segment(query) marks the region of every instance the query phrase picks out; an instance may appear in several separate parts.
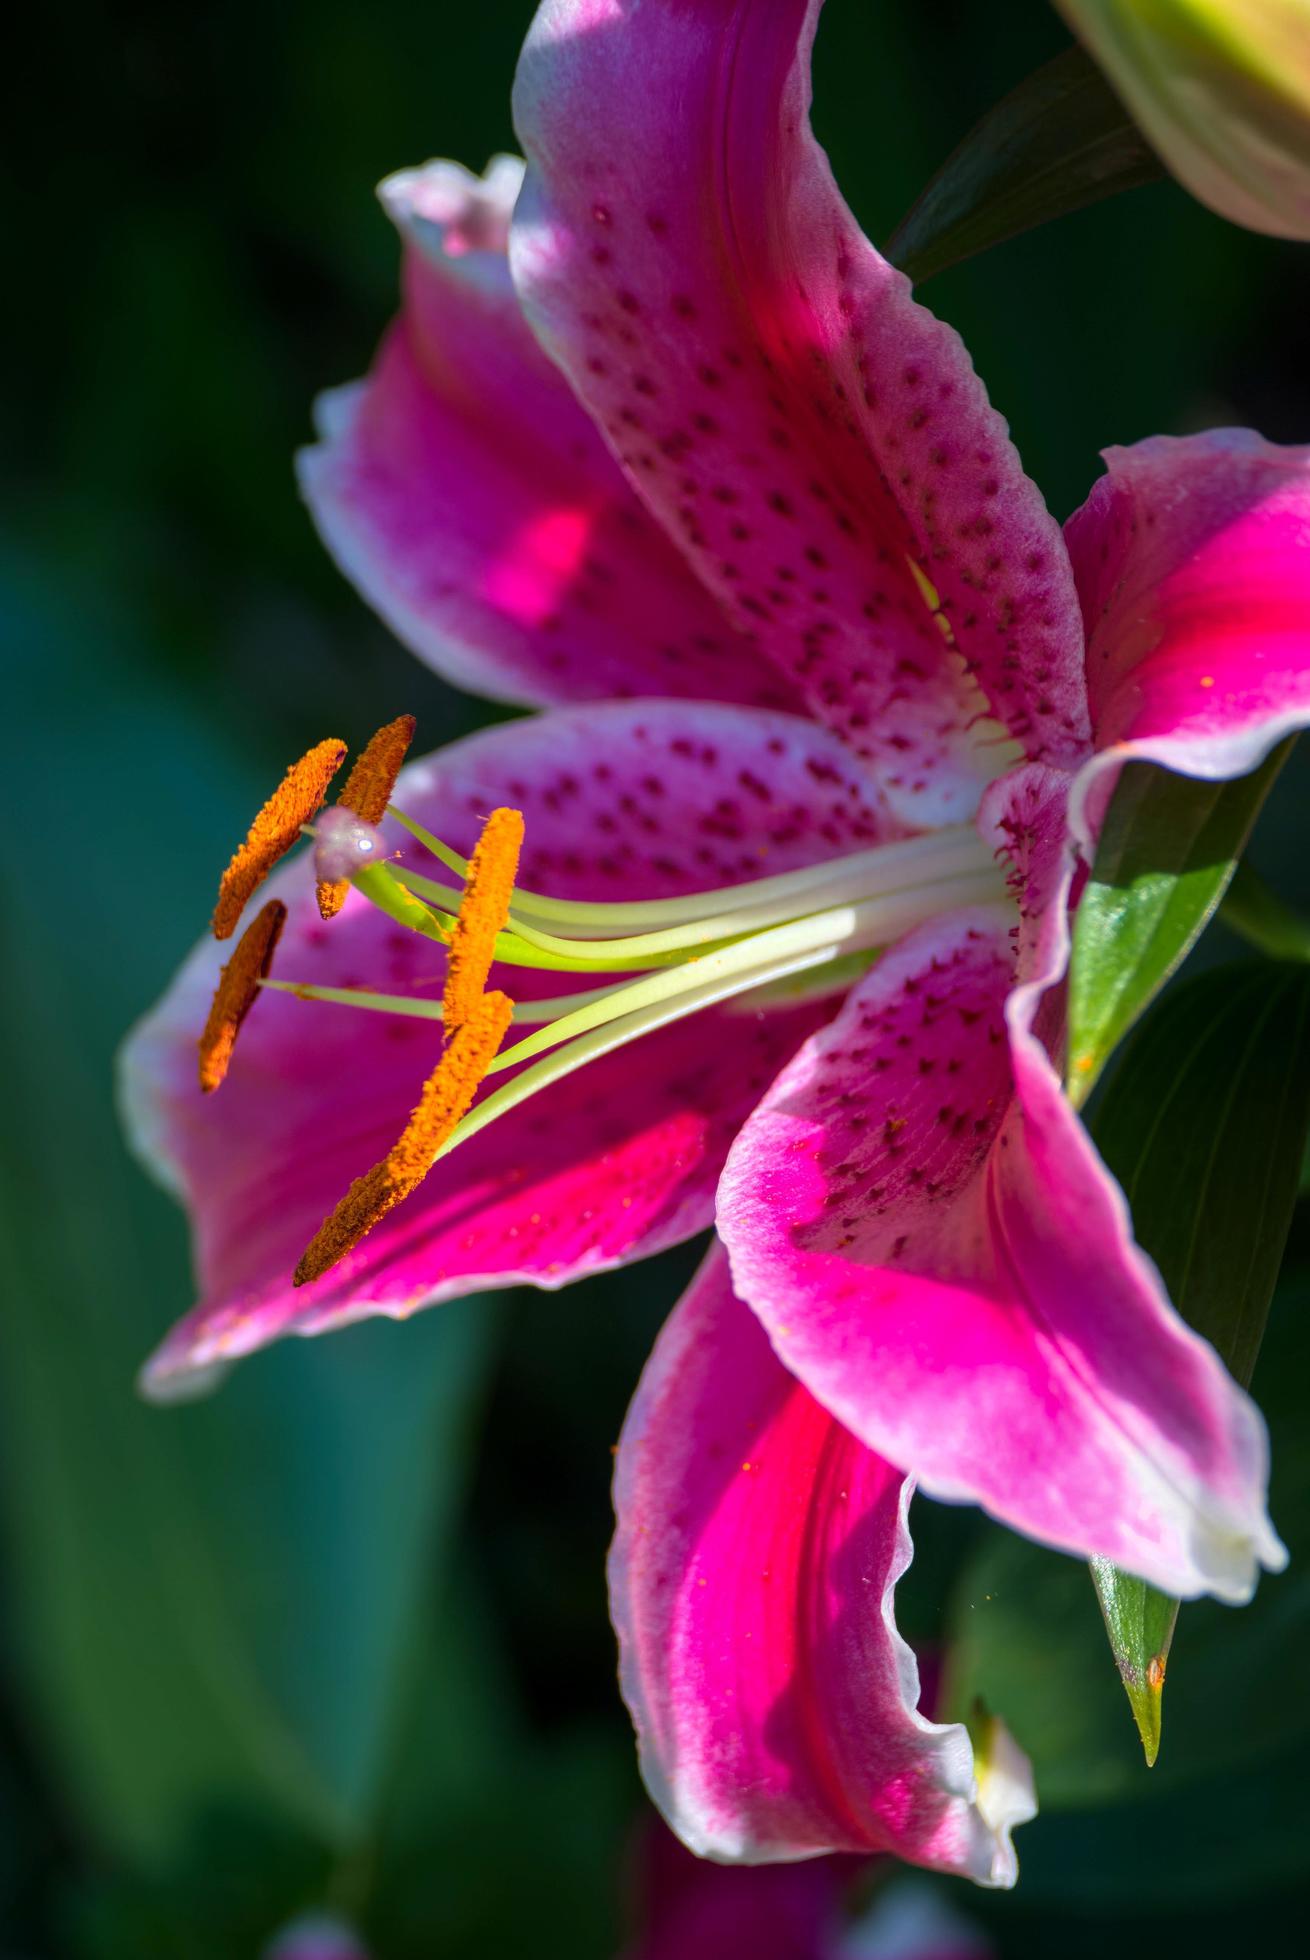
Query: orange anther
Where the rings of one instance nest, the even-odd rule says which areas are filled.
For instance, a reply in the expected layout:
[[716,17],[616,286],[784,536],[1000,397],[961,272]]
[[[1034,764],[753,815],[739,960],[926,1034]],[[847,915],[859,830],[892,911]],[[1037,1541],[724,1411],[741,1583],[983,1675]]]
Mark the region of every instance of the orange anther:
[[265,904],[240,938],[234,952],[222,970],[199,1046],[199,1077],[201,1089],[211,1093],[223,1082],[229,1065],[239,1030],[257,996],[259,980],[269,973],[273,954],[287,917],[287,907],[275,899]]
[[448,1033],[453,1034],[470,1019],[484,989],[494,958],[496,936],[506,925],[524,832],[524,818],[516,809],[498,808],[488,817],[469,864],[465,892],[450,938],[446,981],[442,999],[443,1021]]
[[466,1113],[509,1026],[513,1009],[511,1001],[501,992],[481,994],[473,1012],[449,1041],[400,1137],[384,1159],[354,1183],[315,1235],[296,1268],[294,1283],[297,1287],[320,1277],[352,1249],[379,1220],[423,1181],[441,1148]]
[[[404,714],[378,730],[354,764],[337,803],[372,825],[380,823],[392,795],[396,780],[414,735],[416,724],[414,716]],[[344,903],[349,889],[348,878],[318,882],[317,897],[321,916],[325,921],[335,917]]]
[[302,827],[316,815],[347,751],[344,742],[331,739],[319,743],[293,764],[255,818],[245,840],[224,872],[212,923],[214,938],[225,939],[232,935],[245,904],[278,861],[296,843]]

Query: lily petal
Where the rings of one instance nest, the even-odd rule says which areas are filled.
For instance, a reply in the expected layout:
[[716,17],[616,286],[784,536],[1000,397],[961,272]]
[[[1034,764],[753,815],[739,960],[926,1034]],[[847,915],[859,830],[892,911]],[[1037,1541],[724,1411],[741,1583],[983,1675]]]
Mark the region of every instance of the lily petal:
[[1310,722],[1310,449],[1275,445],[1246,430],[1220,430],[1189,438],[1158,437],[1105,452],[1107,471],[1066,528],[1088,630],[1088,681],[1098,754],[1081,770],[1070,813],[1079,841],[1089,849],[1122,762],[1147,759],[1192,776],[1219,780],[1247,773],[1281,738]]
[[[440,1043],[439,1023],[394,1018],[272,994],[256,1002],[220,1095],[203,1099],[195,1081],[195,1041],[224,950],[206,941],[128,1041],[123,1068],[127,1120],[139,1151],[186,1203],[194,1220],[202,1305],[172,1336],[147,1375],[153,1391],[291,1331],[310,1333],[373,1312],[401,1316],[440,1298],[523,1279],[548,1288],[665,1247],[710,1223],[715,1185],[731,1136],[785,1059],[831,1007],[818,1001],[754,1012],[728,1005],[644,1037],[637,1052],[620,1050],[543,1091],[460,1147],[333,1272],[293,1293],[290,1278],[300,1252],[352,1180],[382,1156],[400,1131]],[[878,820],[863,796],[858,767],[832,736],[794,718],[720,705],[651,703],[568,710],[486,731],[405,770],[396,795],[401,807],[466,852],[490,808],[511,803],[526,815],[523,883],[564,898],[662,897],[789,868],[879,839]],[[326,928],[317,915],[311,866],[289,861],[268,885],[289,907],[278,976],[314,984],[370,987],[440,998],[442,949],[395,926],[352,892],[340,917]],[[559,975],[496,969],[515,997],[558,990]],[[424,857],[390,826],[391,842],[410,845],[405,864]]]
[[885,1851],[991,1885],[1010,1885],[1017,1874],[1009,1829],[1032,1814],[1030,1792],[1018,1792],[1000,1815],[983,1815],[969,1739],[962,1726],[933,1724],[918,1711],[918,1664],[894,1625],[894,1590],[911,1558],[908,1482],[837,1423],[780,1364],[756,1319],[733,1294],[726,1257],[715,1246],[659,1338],[626,1421],[615,1469],[616,1534],[610,1560],[611,1606],[620,1645],[622,1687],[637,1728],[643,1776],[664,1817],[693,1851],[725,1861],[759,1862],[801,1858],[832,1850]]
[[[1015,961],[1009,919],[982,911],[932,922],[889,953],[786,1069],[734,1144],[720,1188],[718,1215],[738,1290],[758,1312],[782,1359],[839,1420],[940,1498],[973,1501],[1027,1535],[1074,1552],[1103,1554],[1178,1596],[1249,1597],[1258,1563],[1277,1568],[1286,1558],[1264,1512],[1268,1444],[1259,1412],[1169,1304],[1154,1268],[1133,1242],[1126,1202],[1067,1103],[1033,1024],[1051,977],[1068,951],[1058,908],[1055,928],[1033,926],[1035,952],[1049,959],[1010,1000]],[[1018,834],[1041,818],[1031,783],[1019,782]],[[1062,826],[1048,855],[1059,896]]]
[[[954,332],[913,301],[908,283],[862,236],[809,129],[810,49],[822,0],[642,0],[544,0],[520,58],[514,113],[530,166],[511,230],[510,266],[530,317],[646,499],[718,599],[803,693],[807,706],[867,759],[905,820],[925,826],[970,815],[989,769],[976,750],[974,725],[990,708],[1031,757],[1068,763],[1086,747],[1081,625],[1065,548]],[[912,560],[939,594],[944,613],[935,618]]]
[[523,165],[505,156],[480,181],[454,163],[438,162],[388,178],[379,193],[404,242],[404,304],[365,381],[323,395],[316,411],[320,441],[298,458],[300,484],[325,542],[346,575],[407,646],[449,679],[483,696],[531,704],[661,694],[793,705],[789,690],[700,587],[625,482],[597,432],[527,328],[508,277],[504,240]]
[[742,1960],[840,1960],[843,1933],[842,1894],[863,1865],[857,1860],[833,1858],[781,1865],[727,1866],[692,1856],[659,1822],[649,1821],[639,1844],[639,1938],[624,1950],[623,1960],[724,1960],[724,1955],[740,1955]]

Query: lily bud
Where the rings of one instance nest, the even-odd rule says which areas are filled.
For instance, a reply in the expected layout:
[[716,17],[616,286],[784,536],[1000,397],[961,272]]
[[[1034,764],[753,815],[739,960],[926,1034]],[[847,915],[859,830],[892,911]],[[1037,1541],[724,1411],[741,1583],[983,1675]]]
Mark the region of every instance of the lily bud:
[[1055,0],[1170,170],[1196,197],[1229,220],[1266,234],[1310,240],[1310,0]]

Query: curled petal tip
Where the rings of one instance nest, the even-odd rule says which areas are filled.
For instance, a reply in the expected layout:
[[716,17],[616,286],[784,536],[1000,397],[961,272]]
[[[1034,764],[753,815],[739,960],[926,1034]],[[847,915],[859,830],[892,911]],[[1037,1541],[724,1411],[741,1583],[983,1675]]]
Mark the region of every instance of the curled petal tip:
[[166,1361],[162,1351],[145,1364],[137,1377],[137,1390],[143,1399],[158,1406],[164,1406],[202,1400],[215,1391],[229,1372],[228,1363],[217,1361],[202,1366],[188,1367]]
[[459,163],[443,158],[392,173],[378,185],[378,197],[398,229],[434,232],[436,245],[446,256],[461,257],[472,252],[501,253],[505,250],[510,220],[523,180],[525,165],[521,158],[503,152],[492,157],[481,177]]
[[1036,1818],[1038,1809],[1031,1763],[999,1717],[989,1717],[982,1735],[974,1737],[977,1780],[977,1810],[992,1835],[991,1858],[987,1874],[978,1881],[993,1888],[1011,1889],[1018,1878],[1018,1863],[1012,1841],[1013,1829]]

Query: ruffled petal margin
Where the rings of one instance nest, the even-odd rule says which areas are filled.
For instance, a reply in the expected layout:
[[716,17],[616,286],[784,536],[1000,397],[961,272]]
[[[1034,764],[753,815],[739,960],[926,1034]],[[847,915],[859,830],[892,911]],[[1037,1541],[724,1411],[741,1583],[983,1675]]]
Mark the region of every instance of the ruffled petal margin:
[[625,1423],[615,1475],[616,1533],[610,1559],[611,1610],[619,1638],[623,1692],[635,1722],[646,1787],[672,1828],[696,1853],[730,1863],[793,1860],[832,1851],[883,1851],[989,1885],[1012,1885],[1017,1871],[1009,1831],[1034,1813],[1025,1765],[1009,1744],[1006,1772],[981,1791],[965,1728],[933,1723],[919,1712],[918,1663],[894,1626],[894,1587],[910,1562],[909,1482],[838,1424],[780,1364],[754,1315],[733,1295],[727,1259],[716,1245],[659,1338]]

